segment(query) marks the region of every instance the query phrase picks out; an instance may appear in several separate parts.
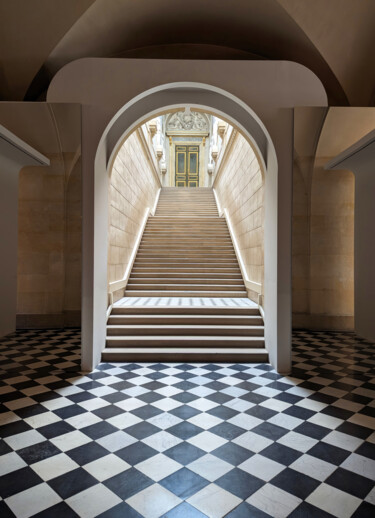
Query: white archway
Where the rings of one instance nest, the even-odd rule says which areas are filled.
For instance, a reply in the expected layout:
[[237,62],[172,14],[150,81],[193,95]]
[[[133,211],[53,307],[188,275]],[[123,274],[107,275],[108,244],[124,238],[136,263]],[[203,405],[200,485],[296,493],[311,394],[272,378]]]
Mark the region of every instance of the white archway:
[[[186,106],[213,113],[238,128],[251,143],[265,172],[265,229],[264,246],[265,268],[265,306],[265,339],[271,362],[277,370],[287,373],[290,369],[291,331],[290,324],[290,305],[283,306],[284,315],[280,314],[278,290],[278,214],[277,207],[278,177],[276,152],[271,138],[265,126],[253,110],[239,99],[222,89],[199,83],[172,83],[145,91],[133,99],[118,111],[107,126],[100,140],[95,159],[94,263],[93,304],[94,309],[93,356],[93,365],[98,362],[105,343],[107,298],[107,281],[108,177],[109,170],[119,146],[133,130],[145,121],[163,112],[170,111]],[[278,324],[285,321],[289,322],[289,327]],[[83,328],[83,348],[85,348],[85,332]]]
[[[273,238],[267,241],[267,284],[265,298],[267,318],[270,322],[266,338],[272,363],[279,372],[290,373],[291,363],[291,239],[293,144],[293,108],[299,106],[327,106],[327,96],[321,81],[307,67],[288,61],[236,61],[133,59],[100,58],[82,58],[68,64],[54,76],[47,93],[47,102],[78,103],[82,106],[82,169],[83,187],[82,210],[83,214],[82,301],[82,368],[89,371],[97,365],[104,345],[106,297],[107,282],[100,274],[100,268],[106,265],[106,243],[99,240],[106,235],[106,218],[99,218],[98,214],[106,210],[106,196],[100,188],[100,178],[106,182],[106,175],[98,175],[98,170],[105,171],[119,136],[145,115],[175,103],[181,104],[181,95],[195,95],[195,100],[190,103],[209,107],[232,118],[238,127],[252,136],[265,160],[267,173],[266,198],[267,211],[265,232]],[[275,148],[275,153],[261,120],[265,123]],[[192,83],[186,83],[187,74]],[[122,130],[115,134],[117,126]]]

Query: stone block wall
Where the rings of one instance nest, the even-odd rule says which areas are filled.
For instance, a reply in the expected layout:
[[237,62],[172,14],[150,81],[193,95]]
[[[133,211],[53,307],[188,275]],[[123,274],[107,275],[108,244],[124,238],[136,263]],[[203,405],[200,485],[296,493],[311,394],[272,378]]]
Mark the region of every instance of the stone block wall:
[[42,327],[62,327],[66,325],[80,326],[81,294],[81,161],[70,153],[47,154],[51,163],[49,167],[26,167],[19,174],[18,266],[17,313],[17,327],[23,328]]
[[[233,137],[227,145],[227,149],[222,151],[226,153],[219,167],[213,185],[217,193],[222,209],[227,208],[249,279],[252,281],[263,285],[264,281],[264,185],[261,168],[254,152],[247,140],[239,133],[234,131]],[[249,294],[258,303],[257,293]]]
[[[160,183],[151,154],[147,154],[146,144],[142,137],[142,127],[131,134],[120,149],[114,161],[109,184],[109,242],[108,265],[108,283],[118,281],[122,279],[126,270],[147,207],[153,208]],[[113,293],[115,301],[123,296],[123,290]]]

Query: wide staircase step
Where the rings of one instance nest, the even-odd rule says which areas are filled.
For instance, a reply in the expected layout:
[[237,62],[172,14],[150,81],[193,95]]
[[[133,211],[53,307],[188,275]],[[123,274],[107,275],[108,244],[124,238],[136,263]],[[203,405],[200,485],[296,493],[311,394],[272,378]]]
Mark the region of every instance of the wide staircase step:
[[[115,304],[108,319],[106,347],[102,356],[103,361],[224,361],[268,362],[268,356],[264,341],[264,323],[258,307],[249,301],[226,220],[219,216],[213,190],[209,188],[162,188],[155,214],[148,219],[124,294],[125,299]],[[181,304],[168,304],[172,301],[181,301]]]

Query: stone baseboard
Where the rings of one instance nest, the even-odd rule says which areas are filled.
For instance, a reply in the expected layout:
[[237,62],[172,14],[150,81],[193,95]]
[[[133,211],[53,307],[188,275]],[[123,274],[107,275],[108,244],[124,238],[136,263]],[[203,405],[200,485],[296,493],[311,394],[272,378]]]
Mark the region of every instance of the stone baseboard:
[[293,314],[292,319],[292,325],[293,329],[308,329],[315,330],[338,331],[354,331],[354,316],[342,316],[320,315],[316,315],[297,313],[299,314]]
[[16,329],[48,329],[71,328],[81,327],[81,311],[65,311],[67,312],[56,314],[17,314],[16,319]]

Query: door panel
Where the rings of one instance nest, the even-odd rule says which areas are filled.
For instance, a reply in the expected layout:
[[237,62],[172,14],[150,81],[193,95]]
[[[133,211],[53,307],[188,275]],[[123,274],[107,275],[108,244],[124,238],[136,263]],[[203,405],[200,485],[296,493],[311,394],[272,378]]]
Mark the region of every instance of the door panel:
[[176,162],[175,163],[175,182],[177,187],[199,187],[199,146],[179,146],[181,145],[175,147]]

